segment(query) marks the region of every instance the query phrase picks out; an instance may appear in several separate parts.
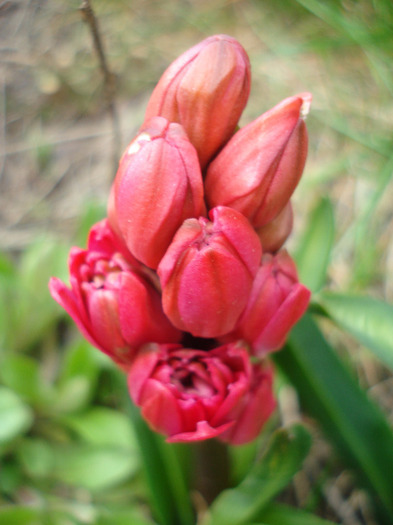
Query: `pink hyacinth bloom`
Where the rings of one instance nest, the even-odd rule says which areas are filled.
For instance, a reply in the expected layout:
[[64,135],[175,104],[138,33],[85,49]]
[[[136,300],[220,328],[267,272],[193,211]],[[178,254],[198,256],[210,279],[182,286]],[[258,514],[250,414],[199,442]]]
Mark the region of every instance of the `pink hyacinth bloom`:
[[217,207],[210,211],[209,215],[211,222],[204,218],[186,220],[176,234],[158,268],[158,274],[161,282],[163,307],[167,316],[176,327],[198,337],[212,338],[222,335],[233,329],[247,302],[252,283],[261,259],[261,247],[258,237],[245,217],[235,210],[224,207]]
[[293,211],[291,203],[289,202],[278,215],[271,221],[264,226],[256,229],[256,231],[262,244],[263,252],[274,253],[278,251],[283,245],[292,231],[293,223]]
[[221,205],[232,207],[245,215],[256,228],[262,227],[271,221],[281,212],[288,202],[301,177],[306,160],[308,144],[306,127],[303,118],[308,111],[311,101],[311,94],[306,93],[288,98],[237,132],[208,167],[205,189],[207,202],[210,207]]
[[165,118],[157,117],[151,119],[141,128],[140,132],[127,148],[120,162],[109,207],[111,225],[119,230],[128,248],[136,258],[151,268],[155,269],[169,245],[176,231],[185,219],[190,217],[204,215],[206,211],[203,196],[203,182],[196,152],[180,125],[168,122]]
[[275,255],[265,254],[262,258],[262,262],[254,281],[247,306],[242,314],[234,331],[222,338],[223,342],[239,339],[245,340],[250,346],[254,355],[261,357],[282,347],[289,332],[306,311],[310,298],[310,292],[305,286],[298,282],[297,270],[294,262],[286,251],[282,250]]
[[215,35],[204,40],[184,53],[173,62],[164,73],[154,90],[147,107],[146,119],[156,116],[162,116],[173,122],[178,122],[184,127],[192,143],[196,147],[202,168],[206,166],[208,162],[232,135],[248,99],[250,88],[250,64],[246,52],[237,40],[227,35]]
[[192,442],[217,437],[231,444],[241,444],[252,440],[256,437],[274,409],[275,403],[272,392],[272,368],[251,364],[246,348],[235,344],[226,345],[209,351],[186,349],[178,345],[162,345],[152,344],[146,346],[140,353],[130,369],[128,380],[130,394],[134,402],[141,407],[142,415],[154,430],[168,436],[167,442]]
[[139,347],[148,342],[179,342],[181,333],[171,325],[162,310],[160,296],[156,288],[152,272],[137,261],[129,254],[109,228],[106,219],[95,225],[90,232],[87,251],[75,247],[70,251],[69,263],[71,290],[58,278],[51,278],[49,285],[51,295],[68,313],[73,319],[84,337],[93,345],[109,356],[122,367],[127,368],[134,357]]

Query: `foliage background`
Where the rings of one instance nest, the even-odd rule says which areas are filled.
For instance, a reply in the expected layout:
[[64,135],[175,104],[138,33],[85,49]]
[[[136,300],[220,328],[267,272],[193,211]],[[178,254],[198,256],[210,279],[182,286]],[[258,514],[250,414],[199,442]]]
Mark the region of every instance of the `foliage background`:
[[[116,105],[122,135],[115,144],[102,78],[87,26],[82,22],[78,2],[61,2],[9,0],[0,4],[0,251],[0,343],[0,503],[7,523],[127,523],[149,523],[145,484],[140,468],[140,456],[129,419],[120,409],[116,375],[109,362],[84,343],[46,291],[50,275],[67,278],[66,258],[70,244],[84,245],[87,228],[104,214],[107,195],[116,167],[113,160],[131,140],[142,121],[147,99],[164,68],[181,52],[212,33],[227,33],[237,38],[249,53],[253,76],[251,98],[240,123],[246,123],[288,96],[308,90],[315,96],[308,120],[310,147],[308,164],[294,198],[296,223],[288,248],[297,254],[306,282],[311,272],[299,248],[315,207],[333,211],[335,226],[316,240],[305,239],[314,248],[312,261],[329,260],[328,274],[322,274],[322,285],[331,291],[357,292],[393,303],[393,132],[393,80],[390,67],[393,53],[393,9],[390,0],[329,1],[303,0],[199,0],[191,1],[123,0],[93,0],[110,68],[116,77]],[[342,524],[375,523],[365,495],[323,438],[317,424],[307,421],[315,439],[311,454],[282,499]],[[323,331],[357,381],[380,406],[391,423],[393,415],[393,379],[390,371],[355,339],[324,320]],[[299,418],[296,395],[282,375],[278,379],[279,411],[272,426]],[[233,460],[240,480],[248,451]]]

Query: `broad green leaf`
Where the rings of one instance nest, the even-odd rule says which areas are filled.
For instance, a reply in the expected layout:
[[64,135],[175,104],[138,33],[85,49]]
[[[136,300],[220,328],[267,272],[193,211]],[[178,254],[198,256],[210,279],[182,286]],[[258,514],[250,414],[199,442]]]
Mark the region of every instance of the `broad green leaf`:
[[264,524],[269,525],[334,525],[333,522],[322,519],[310,513],[287,505],[279,504],[270,504],[263,512],[260,517]]
[[136,439],[132,427],[128,418],[118,410],[100,407],[95,407],[83,413],[73,416],[69,416],[63,419],[66,425],[72,429],[83,439],[88,443],[99,446],[111,446],[123,449],[128,452],[136,450]]
[[329,199],[323,198],[318,204],[312,212],[308,222],[308,226],[296,250],[295,257],[298,267],[300,281],[308,287],[313,292],[320,290],[323,286],[326,280],[327,270],[334,238],[334,221],[332,204]]
[[78,338],[77,342],[67,349],[61,372],[57,387],[57,392],[52,402],[51,406],[52,412],[71,413],[87,407],[95,392],[99,373],[99,368],[96,357],[100,352],[89,345],[85,340]]
[[7,525],[42,525],[42,514],[41,510],[31,507],[26,506],[10,505],[5,505],[0,508],[0,523]]
[[33,422],[33,415],[29,407],[23,403],[21,399],[11,390],[5,387],[0,386],[0,442],[6,442],[27,431]]
[[85,407],[90,397],[90,387],[88,378],[81,375],[69,378],[66,382],[61,382],[53,399],[51,404],[48,408],[52,414],[60,414],[77,412],[78,411]]
[[45,398],[49,399],[51,396],[50,387],[40,376],[40,369],[37,361],[25,355],[10,355],[1,363],[0,376],[4,384],[13,390],[23,398],[33,404],[38,403]]
[[360,482],[369,490],[382,525],[391,523],[390,518],[393,514],[393,433],[386,420],[376,405],[371,402],[325,340],[311,316],[306,314],[292,331],[287,345],[282,351],[275,354],[275,360],[297,389],[303,408],[317,419],[327,436],[340,453],[343,463],[354,470]]
[[18,288],[16,296],[16,303],[14,325],[14,336],[12,342],[13,348],[26,348],[42,336],[53,321],[59,309],[51,297],[48,288],[48,281],[53,274],[66,280],[66,265],[68,248],[60,244],[58,240],[53,238],[44,237],[36,240],[23,254],[18,273]]
[[76,446],[60,447],[54,450],[55,458],[55,465],[54,474],[55,478],[65,483],[86,488],[92,491],[96,491],[105,490],[112,487],[125,480],[135,473],[139,463],[137,456],[126,451],[107,447],[94,448],[91,446]]
[[318,301],[332,321],[355,337],[360,342],[374,352],[376,356],[388,366],[393,369],[393,306],[382,301],[370,297],[338,294],[332,293],[323,293],[318,297]]
[[54,468],[54,453],[49,443],[41,439],[35,439],[31,438],[23,441],[18,447],[17,452],[19,460],[25,471],[33,478],[47,477],[51,474]]
[[267,450],[261,459],[252,469],[246,478],[235,488],[226,490],[213,502],[207,523],[211,525],[241,525],[250,523],[272,499],[285,488],[295,474],[301,467],[311,445],[311,438],[305,428],[300,425],[295,425],[289,429],[282,429],[275,432]]

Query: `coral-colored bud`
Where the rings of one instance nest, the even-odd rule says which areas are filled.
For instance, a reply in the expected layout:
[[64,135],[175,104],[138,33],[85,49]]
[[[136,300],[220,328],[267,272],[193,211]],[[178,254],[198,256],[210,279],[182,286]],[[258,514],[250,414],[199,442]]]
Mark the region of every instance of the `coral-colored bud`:
[[195,148],[191,144],[181,126],[175,123],[169,123],[165,118],[156,117],[151,119],[141,128],[140,132],[127,148],[121,160],[114,184],[114,204],[110,204],[110,220],[116,224],[128,248],[135,257],[151,268],[155,269],[169,245],[175,233],[186,218],[205,214],[202,177]]
[[192,143],[197,149],[202,169],[232,135],[248,99],[250,88],[250,64],[246,52],[237,40],[226,35],[216,35],[206,39],[183,54],[167,68],[154,90],[147,107],[146,119],[157,115],[165,117],[170,121],[180,123],[185,129]]
[[140,353],[130,369],[128,380],[130,394],[134,402],[141,407],[143,416],[154,430],[168,436],[167,442],[192,442],[216,437],[232,444],[242,444],[252,440],[256,437],[275,407],[275,403],[272,392],[272,368],[251,364],[246,348],[236,344],[230,344],[206,351],[183,348],[179,345],[162,345],[152,344],[146,346]]
[[162,298],[164,311],[175,326],[198,337],[216,337],[232,330],[247,302],[252,283],[261,259],[261,245],[257,235],[246,218],[235,210],[221,206],[211,210],[209,214],[211,222],[204,218],[186,220],[176,234],[158,268],[158,272],[163,292]]
[[289,202],[278,215],[271,221],[264,226],[260,227],[256,231],[260,239],[263,248],[263,252],[274,253],[278,251],[283,245],[292,231],[293,223],[293,212],[291,203]]
[[139,263],[125,249],[109,228],[106,219],[95,225],[90,232],[87,251],[74,247],[70,253],[69,263],[71,290],[58,278],[51,278],[49,285],[52,296],[71,316],[86,339],[92,344],[108,355],[122,367],[127,368],[134,357],[139,347],[148,342],[179,342],[181,333],[171,325],[162,310],[160,294],[155,287],[153,272]]
[[307,309],[310,297],[310,292],[305,286],[298,282],[297,270],[294,262],[286,251],[283,250],[276,255],[266,254],[262,257],[262,262],[254,281],[247,306],[242,314],[234,331],[223,338],[223,342],[230,341],[234,339],[243,339],[251,346],[253,354],[262,357],[268,353],[277,350],[282,347],[290,330],[298,321]]
[[306,160],[308,143],[306,127],[303,118],[310,105],[312,95],[304,93],[285,100],[236,133],[209,166],[207,173],[205,188],[207,202],[210,207],[221,205],[229,206],[243,213],[257,229],[273,220],[282,210],[288,202],[302,174]]

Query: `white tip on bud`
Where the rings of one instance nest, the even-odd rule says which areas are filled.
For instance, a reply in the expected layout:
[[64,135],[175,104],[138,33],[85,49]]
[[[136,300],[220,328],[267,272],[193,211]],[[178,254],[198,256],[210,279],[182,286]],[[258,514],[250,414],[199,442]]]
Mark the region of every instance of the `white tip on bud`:
[[298,95],[299,97],[303,99],[303,103],[301,107],[300,114],[301,118],[305,119],[307,116],[310,110],[312,99],[312,94],[307,92]]

